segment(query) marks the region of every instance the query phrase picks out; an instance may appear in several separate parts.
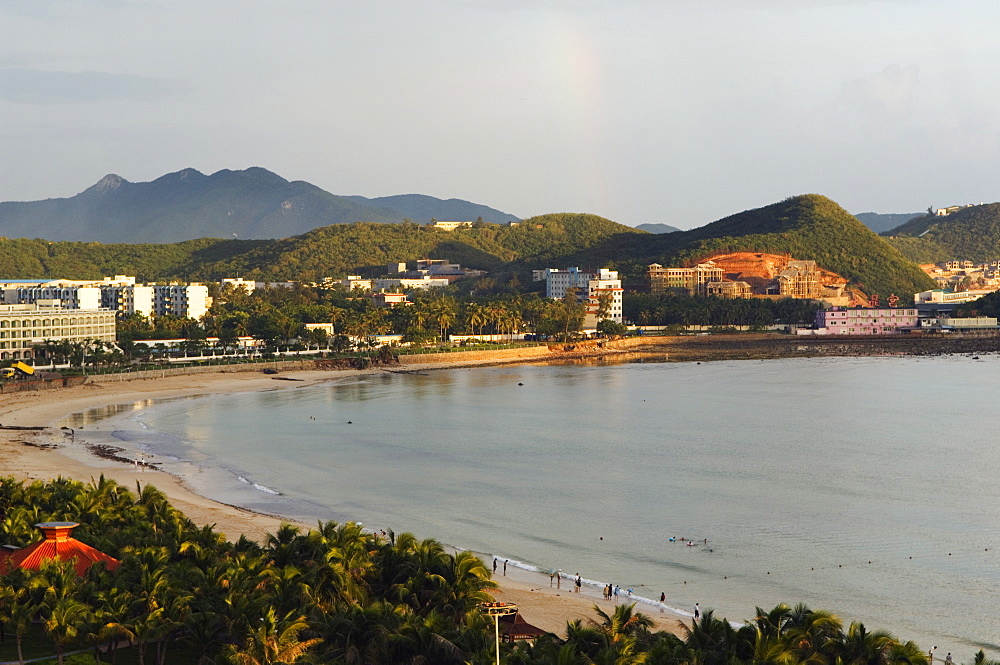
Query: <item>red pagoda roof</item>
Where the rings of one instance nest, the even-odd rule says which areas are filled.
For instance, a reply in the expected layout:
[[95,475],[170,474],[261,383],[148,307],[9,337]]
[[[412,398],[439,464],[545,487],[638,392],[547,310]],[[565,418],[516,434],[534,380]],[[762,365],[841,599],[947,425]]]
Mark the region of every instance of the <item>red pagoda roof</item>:
[[34,525],[44,532],[45,539],[27,547],[11,551],[0,552],[0,573],[4,573],[16,567],[29,570],[38,570],[43,562],[52,559],[58,559],[64,561],[73,560],[77,575],[83,575],[92,564],[102,562],[109,571],[113,571],[120,565],[119,561],[71,537],[72,530],[79,524],[72,522],[45,522]]

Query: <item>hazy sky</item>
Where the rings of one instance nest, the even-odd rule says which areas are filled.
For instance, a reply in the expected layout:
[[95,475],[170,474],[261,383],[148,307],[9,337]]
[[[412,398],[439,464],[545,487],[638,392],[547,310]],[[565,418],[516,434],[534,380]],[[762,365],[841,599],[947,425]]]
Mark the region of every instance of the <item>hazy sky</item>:
[[592,212],[629,225],[657,222],[688,228],[801,193],[824,193],[852,212],[914,212],[933,206],[1000,201],[1000,2],[993,0],[351,0],[261,2],[256,0],[0,0],[0,201],[72,196],[111,172],[139,182],[190,166],[204,172],[262,166],[290,179],[304,179],[333,193],[372,196],[413,193],[473,200],[521,216],[555,212]]

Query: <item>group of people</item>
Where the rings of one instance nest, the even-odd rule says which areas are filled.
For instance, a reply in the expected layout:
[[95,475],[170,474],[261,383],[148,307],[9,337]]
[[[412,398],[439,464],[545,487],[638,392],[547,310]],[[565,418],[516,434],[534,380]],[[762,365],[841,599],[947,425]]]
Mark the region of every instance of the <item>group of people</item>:
[[[936,646],[928,651],[928,662],[933,664],[934,660],[934,652],[937,648]],[[946,657],[944,660],[945,665],[953,665],[953,658],[950,652],[948,652]]]
[[610,583],[604,587],[604,591],[603,598],[606,600],[617,599],[619,595],[619,587]]

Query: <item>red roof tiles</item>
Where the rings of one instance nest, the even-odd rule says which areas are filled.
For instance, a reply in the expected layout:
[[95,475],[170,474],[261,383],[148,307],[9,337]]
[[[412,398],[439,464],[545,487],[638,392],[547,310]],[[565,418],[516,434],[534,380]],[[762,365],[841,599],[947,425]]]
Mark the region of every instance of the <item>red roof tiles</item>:
[[0,552],[0,572],[6,572],[16,566],[27,570],[38,570],[43,562],[51,559],[74,560],[75,569],[78,575],[83,575],[92,564],[102,562],[109,571],[113,571],[120,565],[119,561],[71,537],[71,531],[79,524],[70,522],[47,522],[34,525],[43,531],[45,539],[19,550]]

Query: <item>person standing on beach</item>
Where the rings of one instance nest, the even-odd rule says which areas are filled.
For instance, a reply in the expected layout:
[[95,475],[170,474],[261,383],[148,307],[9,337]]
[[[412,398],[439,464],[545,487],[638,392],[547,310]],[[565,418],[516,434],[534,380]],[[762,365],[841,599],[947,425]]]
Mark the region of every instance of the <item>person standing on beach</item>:
[[558,569],[556,575],[556,588],[559,589],[561,588],[561,581],[562,573],[561,569]]
[[660,601],[660,603],[664,603],[665,601],[665,592],[661,592]]
[[496,557],[494,557],[493,564],[493,570],[494,576],[497,571],[498,565],[498,561]]
[[579,593],[581,589],[582,585],[582,581],[581,577],[579,573],[578,572],[576,577],[575,584],[575,593]]
[[953,660],[952,656],[950,652],[949,651],[945,659],[945,664],[948,665],[953,665]]
[[503,567],[503,576],[506,576],[507,570],[507,565],[509,561],[510,560],[505,560]]
[[700,617],[700,608],[698,603],[696,603],[694,609],[694,619],[697,621]]

